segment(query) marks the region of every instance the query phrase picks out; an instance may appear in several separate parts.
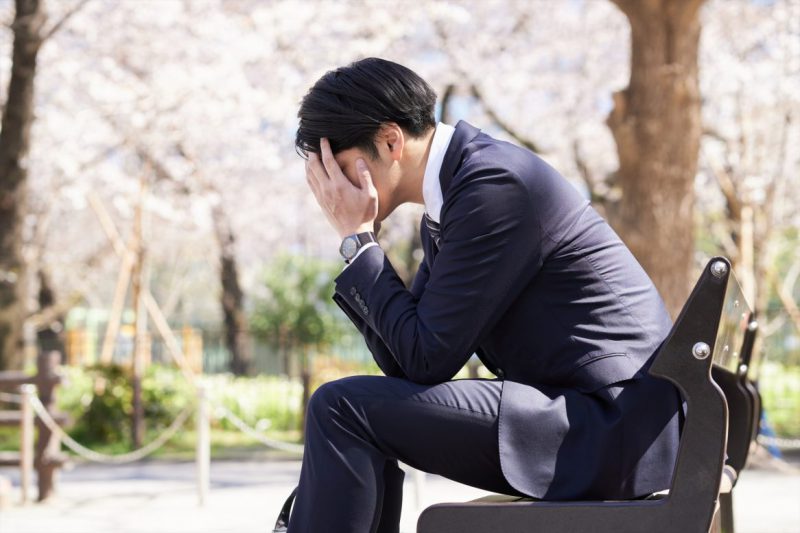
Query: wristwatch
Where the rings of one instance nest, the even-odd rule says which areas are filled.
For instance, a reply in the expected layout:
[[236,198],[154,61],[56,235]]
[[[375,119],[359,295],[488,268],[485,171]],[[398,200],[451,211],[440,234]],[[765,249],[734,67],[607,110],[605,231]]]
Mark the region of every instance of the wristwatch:
[[362,233],[350,235],[344,238],[340,246],[339,251],[344,260],[349,263],[356,255],[361,247],[370,242],[378,242],[373,232],[364,232]]

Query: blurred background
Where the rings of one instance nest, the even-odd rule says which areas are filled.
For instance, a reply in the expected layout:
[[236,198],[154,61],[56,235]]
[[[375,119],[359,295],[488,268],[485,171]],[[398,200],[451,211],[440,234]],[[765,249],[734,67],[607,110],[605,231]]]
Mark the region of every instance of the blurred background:
[[[799,447],[800,421],[800,0],[684,0],[669,2],[442,0],[411,1],[187,0],[0,0],[0,100],[3,116],[0,134],[0,370],[37,373],[37,354],[57,351],[61,380],[51,406],[64,414],[64,429],[81,444],[106,454],[125,453],[157,438],[196,399],[190,384],[202,379],[212,400],[264,435],[286,443],[300,443],[303,402],[319,383],[354,373],[378,373],[358,334],[330,299],[333,278],[340,269],[337,236],[323,218],[305,184],[303,162],[293,148],[297,106],[308,88],[326,71],[367,56],[381,56],[413,68],[437,90],[439,119],[450,124],[465,119],[492,135],[527,146],[553,165],[606,216],[653,278],[675,316],[705,262],[715,254],[730,257],[761,327],[757,347],[768,447],[775,456]],[[400,276],[410,281],[422,256],[417,233],[422,206],[397,210],[385,225],[380,238]],[[212,422],[211,443],[214,458],[263,450],[263,443],[222,416]],[[196,435],[190,424],[155,453],[167,457],[192,457]],[[19,428],[0,426],[0,449],[19,450]],[[460,376],[485,373],[473,363]]]

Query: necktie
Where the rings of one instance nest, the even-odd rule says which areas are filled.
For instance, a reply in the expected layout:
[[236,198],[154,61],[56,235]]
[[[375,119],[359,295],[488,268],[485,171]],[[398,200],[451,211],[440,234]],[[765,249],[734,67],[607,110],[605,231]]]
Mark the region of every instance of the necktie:
[[424,215],[425,224],[437,248],[441,247],[440,246],[441,237],[440,224],[432,219],[426,212]]

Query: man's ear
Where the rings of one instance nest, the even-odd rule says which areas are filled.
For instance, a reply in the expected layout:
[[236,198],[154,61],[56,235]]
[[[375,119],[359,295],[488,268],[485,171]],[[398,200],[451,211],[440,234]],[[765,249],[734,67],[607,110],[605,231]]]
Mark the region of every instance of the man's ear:
[[383,126],[378,136],[378,141],[382,149],[386,151],[391,160],[398,161],[401,159],[403,152],[405,139],[403,129],[395,123],[390,123]]

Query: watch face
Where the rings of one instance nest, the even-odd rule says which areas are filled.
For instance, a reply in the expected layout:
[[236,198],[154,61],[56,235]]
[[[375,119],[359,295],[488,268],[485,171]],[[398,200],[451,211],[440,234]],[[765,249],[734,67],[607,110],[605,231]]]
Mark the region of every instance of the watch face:
[[341,245],[340,250],[341,255],[347,260],[352,259],[355,255],[359,247],[359,242],[355,236],[349,236],[344,239]]

